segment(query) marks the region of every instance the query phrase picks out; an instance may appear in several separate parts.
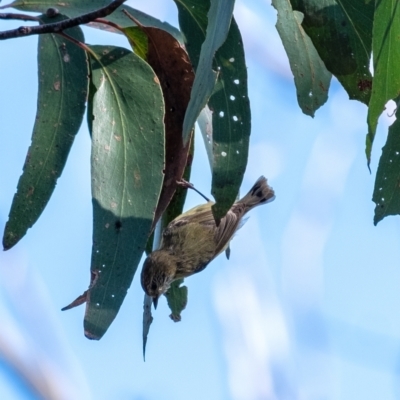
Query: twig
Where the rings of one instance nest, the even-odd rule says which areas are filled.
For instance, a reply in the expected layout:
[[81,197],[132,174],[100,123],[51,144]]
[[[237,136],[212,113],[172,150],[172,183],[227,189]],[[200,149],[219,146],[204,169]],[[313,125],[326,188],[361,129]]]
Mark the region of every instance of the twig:
[[15,20],[34,21],[39,21],[39,18],[32,16],[23,14],[9,13],[0,13],[0,19],[9,20]]
[[187,189],[191,189],[198,193],[201,196],[208,202],[210,202],[210,199],[208,198],[198,190],[196,189],[192,183],[185,181],[187,180],[182,179],[179,181],[177,181],[177,185]]
[[36,26],[31,27],[23,26],[16,29],[0,32],[0,40],[3,40],[13,38],[38,34],[53,33],[59,33],[66,29],[91,22],[98,18],[104,17],[110,14],[123,4],[127,0],[115,0],[108,5],[95,11],[85,14],[75,18],[68,19],[55,23]]
[[106,25],[111,27],[119,31],[123,31],[123,28],[119,25],[110,21],[105,20],[103,19],[99,18],[94,21],[93,22]]

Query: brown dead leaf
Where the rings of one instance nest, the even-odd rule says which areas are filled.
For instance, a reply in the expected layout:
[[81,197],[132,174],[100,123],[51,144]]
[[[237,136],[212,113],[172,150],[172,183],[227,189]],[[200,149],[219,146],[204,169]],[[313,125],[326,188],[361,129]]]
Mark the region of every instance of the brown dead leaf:
[[87,302],[89,302],[89,290],[96,284],[99,272],[98,270],[94,270],[92,271],[91,272],[91,278],[89,288],[83,294],[79,296],[68,305],[62,308],[61,311],[65,311],[74,308]]
[[153,228],[169,204],[177,188],[177,181],[181,180],[187,162],[190,140],[186,146],[183,145],[182,130],[184,117],[190,99],[190,95],[194,79],[194,72],[188,54],[176,39],[166,31],[152,27],[146,27],[124,10],[124,11],[147,36],[148,40],[147,62],[151,65],[160,82],[164,97],[165,105],[166,154],[163,186],[153,222]]

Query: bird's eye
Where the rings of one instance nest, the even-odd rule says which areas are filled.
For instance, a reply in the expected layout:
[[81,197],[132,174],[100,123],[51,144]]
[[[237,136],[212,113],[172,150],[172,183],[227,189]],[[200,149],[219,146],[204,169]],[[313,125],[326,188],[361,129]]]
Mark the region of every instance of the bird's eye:
[[151,288],[152,291],[155,291],[157,288],[157,284],[156,283],[152,283]]

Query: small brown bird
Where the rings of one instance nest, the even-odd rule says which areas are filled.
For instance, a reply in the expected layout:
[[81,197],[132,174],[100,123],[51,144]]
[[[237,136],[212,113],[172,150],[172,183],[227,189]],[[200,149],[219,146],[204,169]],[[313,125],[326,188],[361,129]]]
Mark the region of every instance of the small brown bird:
[[201,271],[217,256],[226,249],[235,232],[240,226],[241,219],[248,211],[257,206],[273,201],[275,197],[273,189],[267,183],[265,177],[261,176],[247,194],[241,199],[234,203],[226,215],[217,227],[214,219],[211,208],[214,203],[210,202],[193,208],[174,219],[163,231],[161,244],[159,249],[152,252],[145,260],[141,274],[141,284],[146,294],[153,298],[153,304],[156,309],[159,297],[167,291],[174,280],[184,278]]

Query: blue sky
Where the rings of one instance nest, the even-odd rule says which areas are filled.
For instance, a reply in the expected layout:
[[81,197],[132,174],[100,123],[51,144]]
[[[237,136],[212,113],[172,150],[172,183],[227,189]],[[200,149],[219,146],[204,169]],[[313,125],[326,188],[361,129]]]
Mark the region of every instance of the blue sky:
[[[244,193],[262,173],[276,190],[276,202],[253,210],[249,219],[233,240],[231,258],[219,257],[203,272],[187,280],[190,300],[180,323],[171,323],[165,301],[160,301],[150,333],[145,364],[141,355],[142,292],[137,275],[118,316],[102,341],[94,342],[83,338],[83,306],[62,314],[60,310],[88,286],[91,245],[91,204],[89,167],[90,143],[87,127],[83,126],[76,139],[66,167],[49,204],[39,221],[14,249],[0,254],[0,351],[8,350],[10,357],[39,382],[45,382],[62,399],[223,399],[246,400],[395,399],[399,397],[400,333],[400,278],[399,257],[400,228],[397,216],[385,219],[377,227],[373,227],[374,204],[371,200],[376,169],[390,120],[387,111],[381,118],[372,158],[372,175],[367,169],[364,151],[366,128],[366,107],[349,99],[337,82],[332,82],[328,101],[313,119],[302,114],[297,104],[293,80],[286,56],[274,26],[276,15],[269,2],[237,0],[235,15],[243,36],[247,58],[252,119],[252,132],[249,162],[243,185]],[[2,145],[0,152],[0,221],[4,226],[29,144],[36,110],[37,73],[35,64],[37,37],[2,41],[0,116],[2,121]],[[9,366],[0,360],[0,399],[31,399],[35,398]],[[209,193],[211,179],[201,138],[197,142],[192,181],[203,193]],[[130,5],[176,25],[177,17],[173,1],[130,1]],[[85,28],[88,43],[109,43],[128,46],[122,38]],[[191,192],[186,203],[188,209],[202,201]],[[2,22],[4,28],[13,25]]]

